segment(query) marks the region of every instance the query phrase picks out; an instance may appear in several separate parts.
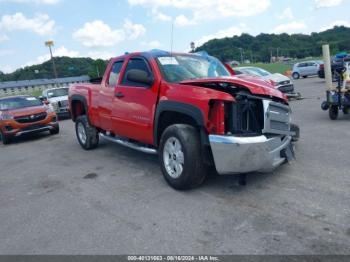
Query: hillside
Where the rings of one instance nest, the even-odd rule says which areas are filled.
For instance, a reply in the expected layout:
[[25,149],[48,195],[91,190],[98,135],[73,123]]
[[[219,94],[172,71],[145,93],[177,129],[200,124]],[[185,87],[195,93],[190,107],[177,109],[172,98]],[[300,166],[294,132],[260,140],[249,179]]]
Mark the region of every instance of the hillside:
[[[59,57],[55,57],[55,63],[57,69],[58,77],[67,77],[84,75],[88,75],[92,78],[98,77],[98,71],[101,76],[104,72],[108,61],[100,60],[94,60],[90,58],[81,58]],[[51,60],[38,65],[30,66],[16,70],[15,72],[8,74],[4,74],[0,71],[0,81],[15,81],[22,80],[43,79],[47,78],[48,79],[54,78]]]
[[211,55],[215,56],[224,61],[233,60],[241,61],[239,48],[243,49],[245,59],[263,62],[270,62],[271,52],[273,56],[277,56],[277,51],[280,56],[284,56],[294,58],[317,57],[322,56],[322,44],[326,43],[330,44],[331,52],[335,53],[339,51],[350,51],[350,28],[341,26],[319,33],[312,33],[311,35],[299,34],[287,35],[289,34],[260,34],[255,37],[248,34],[243,34],[240,36],[235,36],[222,39],[214,39],[207,42],[195,50],[200,51],[205,50]]

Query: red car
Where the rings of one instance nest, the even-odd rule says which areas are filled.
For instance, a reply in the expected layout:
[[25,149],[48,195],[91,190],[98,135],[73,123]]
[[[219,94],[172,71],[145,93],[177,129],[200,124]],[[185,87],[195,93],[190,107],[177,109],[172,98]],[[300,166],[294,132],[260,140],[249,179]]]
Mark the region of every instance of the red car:
[[56,114],[51,106],[45,104],[37,98],[29,96],[18,96],[14,97],[0,98],[0,140],[5,144],[10,143],[13,138],[28,134],[48,131],[52,134],[59,134],[59,126]]
[[185,189],[200,185],[204,180],[209,166],[214,166],[219,174],[240,174],[254,171],[269,172],[285,162],[293,156],[292,149],[291,112],[286,97],[278,90],[271,88],[271,84],[255,77],[243,76],[232,76],[218,59],[204,55],[173,53],[162,51],[153,51],[123,55],[111,60],[100,84],[76,84],[70,87],[69,102],[72,118],[75,122],[77,138],[81,146],[87,150],[98,147],[100,135],[106,139],[140,151],[159,155],[161,170],[167,182],[176,189]]

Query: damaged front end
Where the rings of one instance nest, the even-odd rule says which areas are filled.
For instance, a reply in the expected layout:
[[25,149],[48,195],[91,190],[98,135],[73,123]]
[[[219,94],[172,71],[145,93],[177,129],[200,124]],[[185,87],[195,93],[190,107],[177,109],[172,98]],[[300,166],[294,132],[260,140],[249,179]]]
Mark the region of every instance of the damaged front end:
[[[291,116],[291,110],[283,95],[275,96],[267,93],[266,90],[255,88],[256,94],[253,93],[254,89],[246,87],[241,84],[233,83],[227,79],[222,82],[218,80],[212,82],[205,80],[201,83],[195,85],[210,88],[230,93],[234,98],[235,102],[225,102],[222,104],[223,108],[222,121],[220,132],[212,132],[209,136],[210,145],[216,169],[219,174],[236,174],[252,172],[270,172],[282,164],[293,159],[294,155],[292,143],[292,137],[296,134],[292,131]],[[213,114],[211,110],[209,114],[209,122]],[[212,104],[211,109],[215,109]]]

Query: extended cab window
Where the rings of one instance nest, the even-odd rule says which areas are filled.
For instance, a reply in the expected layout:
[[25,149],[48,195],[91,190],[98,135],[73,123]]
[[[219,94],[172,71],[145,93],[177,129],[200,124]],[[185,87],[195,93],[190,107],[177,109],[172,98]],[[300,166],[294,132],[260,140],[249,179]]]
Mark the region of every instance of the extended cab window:
[[147,76],[152,76],[152,73],[149,66],[145,60],[141,58],[133,58],[131,59],[130,59],[125,70],[124,77],[123,75],[122,85],[128,86],[132,86],[149,87],[148,85],[140,83],[133,82],[128,80],[127,77],[128,72],[131,70],[135,69],[143,71],[147,73]]
[[108,81],[108,86],[115,87],[117,85],[121,70],[123,63],[123,61],[117,61],[119,62],[115,62],[110,73]]

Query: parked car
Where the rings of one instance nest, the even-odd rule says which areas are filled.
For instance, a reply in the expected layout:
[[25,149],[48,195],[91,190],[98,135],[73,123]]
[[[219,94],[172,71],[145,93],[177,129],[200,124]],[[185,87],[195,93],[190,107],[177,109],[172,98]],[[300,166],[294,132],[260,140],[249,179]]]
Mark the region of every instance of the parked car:
[[57,116],[53,109],[50,105],[46,105],[37,98],[29,96],[16,96],[14,97],[0,98],[0,140],[5,144],[10,143],[13,138],[27,134],[48,131],[52,134],[59,134],[59,125],[57,121]]
[[294,79],[298,79],[301,77],[306,78],[309,76],[314,76],[318,75],[318,70],[319,72],[320,66],[324,63],[321,61],[305,61],[303,62],[302,62],[294,64],[292,72],[292,76]]
[[68,92],[69,88],[65,87],[60,87],[62,88],[55,88],[44,90],[41,97],[42,100],[47,101],[52,105],[58,117],[66,116],[70,115],[68,103]]
[[77,140],[85,151],[98,147],[100,135],[107,140],[147,153],[159,155],[161,169],[166,181],[175,189],[187,189],[202,184],[209,166],[214,166],[219,174],[240,174],[254,171],[269,172],[286,162],[293,155],[291,141],[294,133],[291,129],[291,111],[286,98],[280,91],[271,88],[271,84],[259,78],[244,75],[232,77],[220,61],[212,57],[196,54],[174,53],[156,50],[148,52],[127,54],[110,60],[101,83],[97,84],[75,84],[70,87],[69,96],[69,104],[76,131]]
[[277,89],[283,93],[288,94],[294,94],[294,85],[290,78],[281,74],[277,73],[273,74],[261,68],[255,67],[237,67],[233,69],[236,75],[242,74],[246,74],[248,75],[261,77],[266,80],[270,81],[276,89]]

